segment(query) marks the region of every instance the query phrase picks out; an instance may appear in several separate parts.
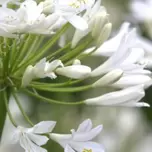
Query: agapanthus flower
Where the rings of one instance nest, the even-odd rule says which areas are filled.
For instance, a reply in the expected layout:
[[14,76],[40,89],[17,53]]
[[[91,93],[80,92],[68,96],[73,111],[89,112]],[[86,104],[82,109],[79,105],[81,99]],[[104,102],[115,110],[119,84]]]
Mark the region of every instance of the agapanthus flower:
[[56,122],[52,121],[45,121],[41,122],[35,125],[31,128],[26,128],[19,126],[17,127],[15,132],[14,133],[12,141],[14,144],[18,142],[20,143],[21,147],[25,149],[25,151],[32,152],[46,152],[48,151],[43,148],[39,146],[41,146],[45,144],[46,144],[49,139],[48,137],[44,136],[44,134],[49,133],[52,131],[55,126]]
[[94,128],[92,128],[92,123],[90,119],[88,119],[84,121],[79,125],[77,130],[76,131],[73,129],[71,130],[71,134],[60,134],[52,133],[50,134],[50,138],[58,143],[63,147],[65,152],[82,152],[89,151],[104,152],[104,150],[101,144],[91,141],[101,132],[102,128],[102,125],[100,125]]

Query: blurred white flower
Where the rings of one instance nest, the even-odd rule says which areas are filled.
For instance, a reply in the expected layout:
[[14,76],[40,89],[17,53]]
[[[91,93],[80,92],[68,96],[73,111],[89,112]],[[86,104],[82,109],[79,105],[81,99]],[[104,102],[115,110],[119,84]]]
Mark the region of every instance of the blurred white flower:
[[100,133],[102,129],[102,125],[100,125],[92,129],[92,123],[90,119],[86,119],[88,120],[83,121],[79,126],[76,132],[74,129],[71,130],[72,134],[58,134],[52,133],[50,134],[50,138],[58,143],[63,147],[65,152],[86,152],[91,151],[100,152],[104,152],[103,146],[95,142],[90,141],[92,140]]
[[17,143],[19,142],[21,146],[21,147],[25,149],[25,151],[32,152],[46,152],[48,151],[43,148],[39,146],[46,144],[49,139],[49,138],[43,135],[43,134],[50,133],[53,129],[55,127],[56,123],[55,121],[43,121],[30,128],[26,128],[19,126],[16,129],[13,136],[12,143],[16,144]]
[[133,13],[133,16],[139,21],[145,21],[152,20],[152,1],[150,0],[132,0],[131,2],[131,6],[130,6]]
[[125,89],[122,90],[109,93],[107,93],[103,95],[93,98],[87,99],[84,102],[85,104],[90,105],[94,105],[111,106],[120,106],[137,107],[148,107],[150,106],[146,103],[142,102],[137,102],[139,101],[143,98],[145,94],[144,92],[143,85],[138,85],[140,86],[129,87]]

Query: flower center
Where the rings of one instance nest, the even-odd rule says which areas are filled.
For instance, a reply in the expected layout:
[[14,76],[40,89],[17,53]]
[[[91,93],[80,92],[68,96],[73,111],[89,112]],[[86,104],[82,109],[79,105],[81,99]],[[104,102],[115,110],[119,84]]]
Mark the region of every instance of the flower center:
[[80,8],[82,4],[83,5],[87,4],[88,0],[78,0],[74,1],[68,5],[74,8]]
[[92,152],[92,149],[83,149],[83,151],[81,152]]

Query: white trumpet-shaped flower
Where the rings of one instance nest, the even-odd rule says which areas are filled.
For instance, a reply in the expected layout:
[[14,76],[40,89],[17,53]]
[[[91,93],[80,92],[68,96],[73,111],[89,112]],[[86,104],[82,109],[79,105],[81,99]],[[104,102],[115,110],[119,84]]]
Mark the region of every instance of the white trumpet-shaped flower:
[[136,47],[134,39],[136,34],[136,30],[134,29],[133,29],[129,32],[124,34],[121,40],[118,48],[116,52],[106,61],[98,67],[92,71],[91,76],[98,76],[108,72],[116,68],[119,68],[123,70],[124,71],[131,71],[135,69],[143,69],[143,66],[136,64],[140,58],[141,59],[144,55],[144,52],[142,48],[140,48]]
[[143,85],[138,85],[140,86],[129,87],[125,89],[122,90],[109,93],[93,98],[87,99],[83,102],[86,104],[89,105],[93,105],[110,106],[119,106],[136,107],[149,107],[149,104],[142,102],[137,102],[139,101],[143,98],[145,94],[144,90]]
[[35,66],[29,65],[26,69],[23,75],[22,82],[22,86],[24,87],[28,85],[33,79],[38,78],[43,78],[48,77],[52,79],[55,79],[57,77],[54,72],[56,68],[60,66],[63,67],[63,65],[61,61],[59,60],[55,60],[51,62],[47,62],[46,59],[47,58],[44,58],[40,60]]
[[104,56],[110,56],[115,52],[117,51],[121,43],[121,41],[125,34],[126,34],[131,30],[129,29],[130,23],[126,22],[122,24],[118,33],[113,37],[103,43],[93,54],[93,55]]
[[97,143],[92,141],[101,131],[102,129],[102,125],[100,125],[94,128],[92,128],[92,123],[90,119],[87,119],[81,123],[76,131],[73,129],[71,130],[72,134],[58,134],[52,133],[50,134],[50,138],[58,143],[63,147],[65,152],[99,152],[104,152],[103,146]]
[[24,148],[26,152],[47,152],[47,150],[39,146],[46,144],[49,139],[49,138],[43,135],[43,134],[50,133],[53,129],[55,126],[56,122],[54,121],[43,121],[30,128],[26,128],[19,126],[16,129],[13,136],[12,142],[15,144],[19,142],[22,148]]

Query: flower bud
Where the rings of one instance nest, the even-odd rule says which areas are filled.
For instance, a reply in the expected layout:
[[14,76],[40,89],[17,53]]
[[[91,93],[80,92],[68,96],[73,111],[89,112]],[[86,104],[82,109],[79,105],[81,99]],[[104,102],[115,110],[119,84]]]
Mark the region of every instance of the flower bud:
[[109,37],[112,29],[112,23],[107,23],[102,30],[99,37],[97,41],[97,45],[99,46],[105,42]]
[[65,76],[69,78],[76,79],[82,79],[88,77],[91,72],[91,68],[87,66],[81,65],[73,65],[71,66],[64,67],[60,68],[57,68],[55,72],[59,75]]
[[21,87],[22,85],[22,87],[26,87],[32,80],[35,76],[33,72],[34,67],[31,65],[29,65],[26,69],[23,76],[22,81]]
[[117,69],[113,70],[108,73],[98,80],[93,84],[93,87],[98,87],[103,86],[110,85],[114,83],[120,79],[123,74],[123,71],[120,69]]

